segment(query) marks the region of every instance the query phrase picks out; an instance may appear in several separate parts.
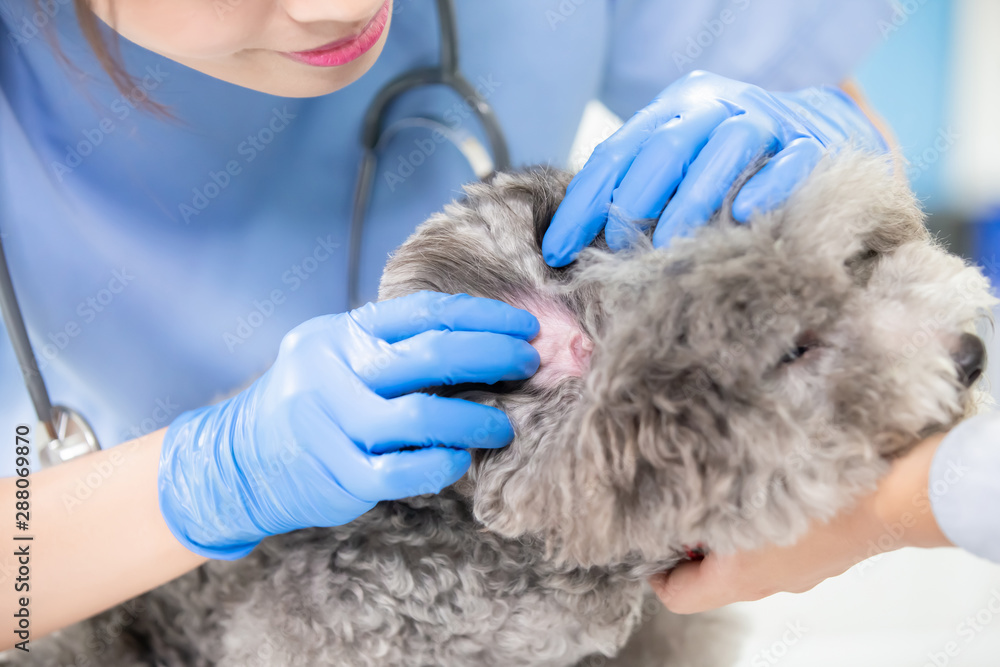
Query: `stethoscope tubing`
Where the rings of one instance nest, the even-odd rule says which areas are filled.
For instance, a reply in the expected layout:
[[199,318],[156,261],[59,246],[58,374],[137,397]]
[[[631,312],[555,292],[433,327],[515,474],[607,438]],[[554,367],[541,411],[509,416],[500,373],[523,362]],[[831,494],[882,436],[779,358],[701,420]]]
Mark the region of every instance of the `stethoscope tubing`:
[[453,0],[437,0],[440,34],[440,62],[438,66],[410,70],[393,79],[377,92],[364,114],[360,135],[362,153],[353,200],[349,234],[347,294],[350,308],[361,306],[359,290],[361,248],[364,223],[373,188],[384,118],[390,104],[400,96],[417,87],[436,85],[447,86],[467,102],[479,120],[491,149],[494,171],[508,170],[511,166],[509,149],[499,121],[493,109],[459,70],[459,59],[457,29]]
[[56,438],[56,432],[52,417],[52,405],[46,385],[40,371],[24,322],[21,310],[14,289],[1,237],[0,237],[0,310],[24,380],[38,419],[46,427],[50,439]]

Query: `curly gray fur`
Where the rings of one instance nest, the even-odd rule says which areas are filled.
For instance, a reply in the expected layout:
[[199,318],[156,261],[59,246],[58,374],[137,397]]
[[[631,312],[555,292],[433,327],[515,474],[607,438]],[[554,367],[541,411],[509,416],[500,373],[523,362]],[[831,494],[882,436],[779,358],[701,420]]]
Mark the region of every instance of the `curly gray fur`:
[[539,251],[540,240],[569,183],[570,174],[545,169],[509,174],[466,188],[466,198],[427,220],[391,258],[382,280],[381,299],[426,289],[499,298],[535,311],[542,323],[540,372],[526,382],[450,388],[441,392],[499,406],[511,416],[518,437],[503,450],[478,450],[469,475],[442,494],[385,503],[345,527],[300,531],[266,540],[253,554],[237,562],[213,562],[126,605],[37,644],[25,665],[372,665],[721,665],[732,657],[734,629],[712,616],[677,618],[646,598],[643,576],[679,561],[688,546],[725,551],[796,539],[811,520],[828,518],[878,481],[890,460],[928,433],[947,428],[973,409],[980,395],[963,387],[950,354],[958,339],[992,303],[984,277],[930,240],[910,189],[890,174],[884,159],[847,153],[828,159],[784,206],[741,227],[722,212],[707,228],[656,251],[638,225],[632,249],[611,254],[600,240],[567,269],[548,268]]

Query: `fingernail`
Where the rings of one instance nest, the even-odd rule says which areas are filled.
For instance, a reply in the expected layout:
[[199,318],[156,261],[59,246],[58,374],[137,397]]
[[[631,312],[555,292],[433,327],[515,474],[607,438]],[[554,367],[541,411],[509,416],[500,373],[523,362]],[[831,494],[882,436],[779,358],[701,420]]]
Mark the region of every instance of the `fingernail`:
[[562,253],[557,253],[549,251],[543,253],[543,257],[548,265],[557,268],[564,266],[570,262]]
[[538,333],[540,329],[540,323],[536,316],[528,311],[522,309],[518,309],[518,315],[520,319],[519,324],[519,329],[526,334],[525,339],[529,340],[535,337]]
[[508,416],[501,410],[495,408],[490,411],[490,415],[482,427],[474,430],[463,444],[468,448],[473,449],[488,448],[492,449],[506,447],[513,440],[515,433]]
[[519,365],[519,377],[509,379],[524,379],[533,375],[538,369],[540,365],[540,356],[537,350],[526,341],[519,351],[520,355]]
[[743,189],[733,202],[732,211],[733,219],[742,224],[746,224],[754,213],[761,207],[760,196],[755,190],[751,190]]

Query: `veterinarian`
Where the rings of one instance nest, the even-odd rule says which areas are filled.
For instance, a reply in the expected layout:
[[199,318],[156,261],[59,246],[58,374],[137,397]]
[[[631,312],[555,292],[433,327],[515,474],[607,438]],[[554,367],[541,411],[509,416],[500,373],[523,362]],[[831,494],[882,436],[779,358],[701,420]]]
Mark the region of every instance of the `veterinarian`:
[[722,556],[710,554],[702,561],[687,563],[651,579],[655,591],[666,606],[676,613],[696,613],[736,602],[757,600],[779,592],[803,592],[868,558],[904,547],[933,547],[956,546],[1000,565],[1000,429],[1000,412],[973,417],[946,434],[931,437],[895,463],[876,491],[862,499],[851,509],[825,523],[817,523],[792,546],[771,546],[757,551]]
[[[605,226],[612,246],[622,245],[626,218],[660,217],[657,244],[707,219],[739,172],[763,152],[775,156],[734,202],[737,217],[780,203],[830,147],[848,139],[878,152],[886,143],[854,102],[833,85],[845,80],[892,14],[887,3],[868,0],[735,0],[718,2],[567,0],[460,3],[451,25],[459,39],[447,41],[446,3],[422,0],[243,0],[8,0],[2,4],[3,49],[0,59],[0,234],[19,307],[4,324],[15,339],[22,314],[35,360],[62,417],[104,448],[29,476],[21,531],[8,511],[3,537],[30,535],[30,619],[33,638],[81,619],[193,569],[208,558],[240,558],[268,534],[349,522],[384,499],[437,491],[465,474],[471,447],[501,447],[514,435],[505,415],[484,406],[409,392],[431,385],[524,378],[535,371],[540,359],[528,342],[539,329],[534,316],[494,301],[427,293],[349,311],[351,296],[373,300],[386,255],[422,220],[491,167],[565,161],[587,100],[598,98],[629,122],[601,145],[577,177],[542,246],[550,265],[564,265]],[[30,402],[11,344],[0,349],[4,470],[10,476],[28,471],[14,438],[28,424],[37,443],[51,426],[46,393],[29,363]],[[0,560],[0,617],[10,619],[17,601],[9,585],[18,566],[9,555]],[[384,95],[386,83],[417,67],[407,83],[449,83]],[[1,481],[0,497],[11,503],[26,482],[20,475]]]

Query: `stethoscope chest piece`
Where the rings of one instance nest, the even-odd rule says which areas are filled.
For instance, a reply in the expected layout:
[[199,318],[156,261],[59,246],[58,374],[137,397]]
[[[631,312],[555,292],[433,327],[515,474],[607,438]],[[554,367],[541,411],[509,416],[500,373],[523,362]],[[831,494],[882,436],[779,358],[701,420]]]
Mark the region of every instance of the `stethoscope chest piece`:
[[42,466],[49,467],[100,449],[95,433],[89,423],[77,412],[64,406],[54,405],[51,409],[51,424],[40,422],[37,427],[38,440],[36,444]]

